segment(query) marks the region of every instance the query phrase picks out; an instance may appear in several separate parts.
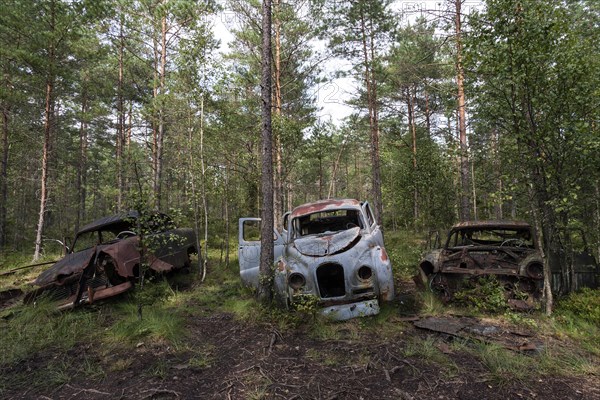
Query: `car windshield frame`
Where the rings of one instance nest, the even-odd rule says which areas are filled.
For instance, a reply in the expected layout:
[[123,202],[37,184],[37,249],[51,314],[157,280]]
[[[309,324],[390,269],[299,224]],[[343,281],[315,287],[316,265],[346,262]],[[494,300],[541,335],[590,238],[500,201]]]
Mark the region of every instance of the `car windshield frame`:
[[469,247],[517,247],[531,249],[535,249],[535,243],[531,229],[529,227],[483,226],[475,226],[471,227],[463,227],[452,230],[448,236],[445,247],[447,249]]
[[[365,229],[365,222],[361,210],[356,208],[339,208],[337,209],[325,210],[312,213],[293,218],[290,224],[292,236],[294,239],[312,236],[318,236],[328,234],[333,234],[351,229],[356,226],[361,229]],[[340,223],[345,222],[343,227],[336,225],[336,221]],[[351,223],[355,226],[348,227],[347,223]],[[324,228],[332,228],[330,231]],[[324,222],[328,219],[328,223]]]

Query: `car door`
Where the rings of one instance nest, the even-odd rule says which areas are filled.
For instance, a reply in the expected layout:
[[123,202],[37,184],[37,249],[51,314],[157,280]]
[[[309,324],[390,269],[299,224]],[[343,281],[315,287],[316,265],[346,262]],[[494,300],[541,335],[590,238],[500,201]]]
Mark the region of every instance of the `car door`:
[[367,230],[369,231],[372,236],[372,240],[380,246],[384,246],[383,239],[383,235],[380,227],[377,223],[371,208],[368,202],[365,202],[362,207],[365,220],[367,226]]
[[[254,287],[258,287],[259,277],[260,253],[260,218],[241,218],[239,221],[239,233],[238,240],[239,242],[238,255],[240,271],[240,277],[244,285]],[[274,229],[274,262],[283,255],[284,245],[283,237]]]

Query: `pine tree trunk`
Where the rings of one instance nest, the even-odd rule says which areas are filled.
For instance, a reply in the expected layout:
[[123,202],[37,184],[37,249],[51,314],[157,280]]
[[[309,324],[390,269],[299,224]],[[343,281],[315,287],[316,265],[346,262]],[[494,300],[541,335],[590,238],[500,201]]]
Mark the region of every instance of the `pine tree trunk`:
[[412,155],[413,177],[414,184],[413,197],[413,224],[416,226],[419,216],[418,191],[416,182],[417,174],[417,148],[416,133],[415,110],[414,108],[415,96],[410,88],[406,88],[407,103],[408,125],[411,131],[412,143]]
[[[155,204],[155,208],[159,210],[161,209],[162,201],[162,184],[163,154],[164,132],[164,100],[161,96],[159,100],[158,113],[158,124],[155,145],[156,146],[155,153],[155,165],[154,190]],[[159,88],[158,95],[165,95],[165,85],[166,63],[167,50],[166,45],[167,25],[166,16],[163,16],[161,20],[161,46],[160,59]]]
[[261,173],[262,200],[261,221],[261,243],[258,297],[264,303],[270,303],[272,299],[272,285],[274,254],[273,231],[274,224],[273,209],[273,170],[271,104],[271,59],[272,55],[271,40],[271,0],[263,0],[262,11],[262,62],[261,85],[262,115],[261,150]]
[[86,171],[87,163],[87,149],[88,145],[87,128],[87,121],[86,117],[87,109],[87,94],[83,91],[82,96],[81,114],[82,114],[80,123],[79,140],[79,160],[77,172],[77,190],[79,201],[78,210],[76,218],[76,227],[75,231],[78,231],[80,226],[85,219],[86,205],[86,187],[87,175]]
[[462,62],[461,13],[461,6],[462,0],[455,0],[456,10],[455,23],[456,45],[457,93],[460,147],[460,168],[461,184],[460,207],[460,218],[462,222],[471,219],[470,211],[469,190],[469,183],[470,177],[469,171],[468,150],[466,128],[465,95],[464,92],[464,71]]
[[116,161],[115,165],[116,171],[117,203],[117,210],[121,212],[123,205],[123,193],[124,189],[123,178],[123,151],[125,136],[125,122],[124,101],[123,90],[124,68],[124,46],[123,23],[123,16],[122,14],[120,20],[119,34],[118,69],[117,100],[117,118],[116,153]]
[[275,148],[276,168],[274,184],[274,224],[277,229],[282,228],[283,202],[283,173],[282,150],[282,144],[281,140],[282,132],[282,103],[281,80],[281,22],[279,14],[279,10],[280,0],[274,0],[274,13],[275,19],[274,23],[275,37],[274,69],[275,87],[275,107],[276,121],[278,125],[275,136]]
[[494,173],[496,176],[496,187],[497,195],[494,202],[494,215],[497,220],[503,220],[503,186],[501,172],[501,164],[499,148],[499,136],[497,128],[493,128],[492,133],[492,153],[493,159]]
[[200,150],[201,172],[202,176],[201,191],[204,219],[203,223],[204,227],[204,245],[202,261],[202,275],[201,282],[205,279],[207,270],[208,254],[208,209],[206,187],[206,176],[204,156],[204,98],[202,94],[200,101]]
[[6,244],[7,238],[6,226],[8,193],[8,172],[9,150],[9,120],[10,108],[5,104],[2,105],[2,153],[0,165],[0,248]]
[[225,213],[224,214],[225,220],[225,266],[229,268],[230,260],[229,254],[230,252],[230,238],[229,203],[230,200],[229,195],[229,183],[230,167],[229,160],[227,160],[226,163],[225,177],[224,186],[224,199]]
[[372,193],[375,216],[379,225],[383,227],[382,220],[383,208],[382,203],[381,180],[379,143],[379,135],[377,105],[377,94],[376,83],[371,65],[374,61],[374,45],[372,36],[368,36],[364,12],[361,8],[361,33],[363,49],[364,69],[365,69],[364,76],[367,93],[367,98],[369,118],[372,172]]

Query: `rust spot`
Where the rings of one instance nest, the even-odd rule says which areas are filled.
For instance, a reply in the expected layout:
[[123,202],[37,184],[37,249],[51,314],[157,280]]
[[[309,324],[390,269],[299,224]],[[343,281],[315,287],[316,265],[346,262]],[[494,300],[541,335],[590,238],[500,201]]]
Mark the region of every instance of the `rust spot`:
[[354,207],[359,206],[360,202],[356,200],[352,199],[344,199],[340,200],[328,199],[306,204],[295,208],[292,212],[291,217],[294,218],[305,215],[311,214],[333,208]]
[[277,267],[280,272],[283,272],[285,269],[285,262],[284,264],[283,260],[279,260],[278,262],[278,266]]
[[388,260],[389,258],[387,253],[385,249],[386,248],[381,247],[381,256],[380,256],[382,261],[384,262]]

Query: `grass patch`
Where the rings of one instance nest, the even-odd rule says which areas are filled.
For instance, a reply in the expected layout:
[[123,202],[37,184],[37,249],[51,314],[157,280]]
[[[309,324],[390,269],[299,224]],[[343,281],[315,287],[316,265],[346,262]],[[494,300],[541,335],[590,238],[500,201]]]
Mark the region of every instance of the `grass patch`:
[[417,266],[423,252],[423,241],[420,236],[411,231],[386,231],[385,239],[386,249],[391,261],[396,281],[403,280],[410,280],[417,273]]
[[109,328],[107,337],[118,343],[123,343],[135,344],[143,340],[149,340],[155,342],[166,341],[174,345],[180,344],[185,335],[185,327],[184,320],[175,309],[158,304],[145,306],[142,307],[141,319],[139,312],[139,304],[129,301],[117,305],[115,310],[121,317],[113,326]]
[[[529,379],[533,377],[535,373],[534,360],[518,353],[503,348],[497,345],[484,343],[475,343],[471,348],[472,354],[478,358],[487,369],[491,381],[500,386],[506,385],[515,381],[522,383],[525,378]],[[529,371],[525,375],[523,371]]]
[[416,300],[416,307],[418,307],[420,314],[424,316],[438,316],[447,313],[449,309],[447,305],[443,304],[438,295],[437,295],[429,290],[423,290],[425,291],[420,291],[415,294]]
[[103,323],[105,315],[86,309],[61,313],[55,311],[54,304],[46,301],[40,301],[34,306],[26,306],[22,305],[15,307],[12,318],[7,321],[2,320],[2,339],[0,343],[0,352],[3,356],[0,365],[10,364],[28,358],[37,353],[49,351],[60,352],[71,348],[80,340],[93,337],[97,332],[97,327]]
[[457,370],[457,367],[449,357],[440,351],[436,345],[436,339],[432,337],[428,337],[424,340],[418,337],[412,337],[407,342],[403,352],[406,357],[411,357],[435,363],[448,369],[448,371],[453,371]]

